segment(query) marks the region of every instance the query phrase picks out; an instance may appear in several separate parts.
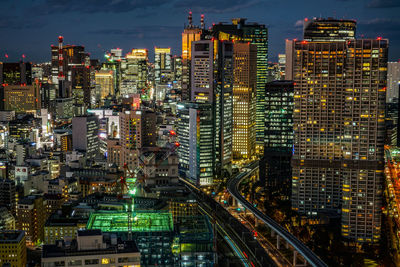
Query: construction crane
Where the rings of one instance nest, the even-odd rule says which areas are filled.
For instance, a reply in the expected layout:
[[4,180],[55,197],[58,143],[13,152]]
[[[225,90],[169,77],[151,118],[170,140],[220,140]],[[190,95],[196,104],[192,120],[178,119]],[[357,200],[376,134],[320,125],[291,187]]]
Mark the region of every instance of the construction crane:
[[[162,147],[153,152],[143,161],[139,158],[139,164],[132,172],[126,163],[123,165],[124,170],[123,174],[120,178],[120,191],[117,197],[123,199],[128,203],[127,214],[128,212],[128,240],[132,240],[132,214],[134,210],[134,196],[136,195],[137,187],[140,183],[144,183],[145,179],[152,175],[156,168],[153,169],[148,172],[144,172],[144,166],[148,164],[155,156],[156,154]],[[163,154],[161,158],[161,162],[168,158],[171,154],[175,152],[180,145],[177,141],[173,143],[167,143],[168,150]],[[139,172],[142,172],[143,176],[139,178],[138,176]],[[170,131],[170,135],[176,135],[174,131]]]

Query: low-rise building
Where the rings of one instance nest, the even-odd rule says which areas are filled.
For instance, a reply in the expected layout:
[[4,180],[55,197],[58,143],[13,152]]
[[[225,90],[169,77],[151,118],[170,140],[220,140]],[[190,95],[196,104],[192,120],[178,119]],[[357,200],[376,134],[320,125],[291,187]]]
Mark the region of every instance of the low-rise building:
[[27,256],[25,236],[24,231],[0,231],[0,266],[7,266],[6,264],[11,267],[19,267],[26,266],[27,260]]

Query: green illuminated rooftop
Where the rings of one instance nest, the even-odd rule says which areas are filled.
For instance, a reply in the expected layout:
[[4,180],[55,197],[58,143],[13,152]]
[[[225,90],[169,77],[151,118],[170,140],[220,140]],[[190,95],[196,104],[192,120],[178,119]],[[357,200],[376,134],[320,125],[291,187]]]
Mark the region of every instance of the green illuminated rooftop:
[[[136,211],[132,213],[132,232],[169,232],[173,231],[173,223],[172,214],[168,212],[158,212],[140,211]],[[128,213],[123,211],[119,212],[112,211],[114,212],[99,211],[91,214],[87,224],[87,229],[100,229],[104,232],[128,232]]]

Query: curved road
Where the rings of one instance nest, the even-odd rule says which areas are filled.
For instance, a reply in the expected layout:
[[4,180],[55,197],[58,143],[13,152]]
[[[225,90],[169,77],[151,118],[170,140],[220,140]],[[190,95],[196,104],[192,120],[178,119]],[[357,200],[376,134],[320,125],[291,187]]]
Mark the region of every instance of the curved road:
[[258,168],[258,160],[244,167],[247,169],[251,169],[240,173],[228,181],[227,186],[228,192],[239,202],[247,209],[251,211],[255,216],[266,224],[267,224],[269,228],[275,232],[282,238],[290,244],[298,253],[302,255],[309,264],[315,267],[327,267],[327,265],[310,249],[294,236],[272,219],[266,215],[256,208],[249,202],[243,197],[238,188],[240,183],[243,179],[248,177],[252,172]]

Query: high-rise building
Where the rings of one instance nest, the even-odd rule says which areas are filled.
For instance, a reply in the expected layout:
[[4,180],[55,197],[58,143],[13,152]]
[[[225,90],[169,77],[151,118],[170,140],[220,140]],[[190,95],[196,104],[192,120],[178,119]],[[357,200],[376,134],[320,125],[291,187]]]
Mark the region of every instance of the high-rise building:
[[32,68],[31,63],[26,63],[22,62],[16,63],[6,63],[0,62],[0,84],[9,85],[31,85],[33,81],[32,78]]
[[380,236],[380,223],[384,152],[384,138],[385,134],[384,117],[387,69],[387,56],[388,42],[380,38],[374,39],[354,40],[355,22],[346,20],[317,19],[308,23],[306,29],[315,29],[326,24],[327,29],[333,28],[334,32],[344,32],[333,38],[326,31],[305,30],[305,41],[287,41],[287,77],[294,77],[294,153],[292,161],[293,170],[292,189],[292,208],[300,213],[312,216],[324,213],[330,216],[342,216],[342,235],[358,242],[377,242]]
[[273,194],[278,194],[289,197],[292,175],[290,163],[293,150],[293,81],[274,81],[266,84],[265,107],[265,131],[264,152],[265,174],[261,175],[260,169],[260,177],[266,177],[266,185],[268,193]]
[[231,41],[239,40],[245,42],[249,42],[257,46],[257,79],[256,102],[256,149],[260,155],[263,148],[264,134],[264,109],[265,89],[265,85],[267,81],[268,45],[268,28],[264,25],[256,23],[246,23],[246,18],[232,18],[232,24],[227,24],[221,23],[213,25],[211,31],[211,35],[218,40],[233,40]]
[[213,109],[211,104],[207,103],[191,103],[181,103],[177,105],[177,115],[178,119],[177,128],[177,134],[180,146],[178,147],[179,165],[179,174],[192,183],[199,186],[212,185],[214,180],[215,170],[215,142],[213,116]]
[[188,22],[189,20],[187,27],[186,25],[182,34],[182,88],[181,97],[182,101],[186,101],[190,100],[191,93],[190,92],[191,65],[192,53],[192,42],[195,41],[201,40],[201,36],[203,31],[204,30],[199,27],[192,24],[192,12],[189,12]]
[[95,75],[96,89],[96,102],[100,102],[103,103],[104,99],[109,96],[113,96],[115,94],[114,81],[114,76],[113,71],[102,70],[98,70]]
[[97,116],[93,115],[86,116],[77,116],[72,119],[72,137],[73,149],[82,151],[86,153],[86,157],[90,159],[95,157],[99,151],[99,140],[98,135],[99,125]]
[[233,96],[233,159],[251,159],[255,154],[256,136],[256,93],[257,79],[256,75],[257,71],[257,46],[247,43],[235,43],[233,47],[234,51],[234,73]]
[[16,192],[15,181],[10,180],[6,179],[2,179],[1,181],[0,179],[0,206],[4,206],[5,207],[14,215],[16,214]]
[[44,225],[47,218],[46,207],[46,202],[42,196],[30,195],[19,200],[17,208],[17,229],[20,230],[25,231],[26,239],[27,243],[32,245],[36,243],[44,240]]
[[387,90],[386,101],[389,103],[393,103],[395,98],[400,99],[399,95],[400,75],[400,62],[388,62],[387,84]]
[[191,101],[198,103],[208,103],[212,104],[213,110],[214,131],[216,152],[215,175],[219,179],[231,173],[232,157],[232,136],[233,92],[233,43],[229,41],[204,40],[192,42],[191,79]]
[[148,75],[148,49],[132,49],[132,51],[127,54],[125,58],[121,60],[121,77],[120,94],[125,95],[139,93],[146,93],[145,88],[146,90]]
[[309,41],[328,41],[332,42],[339,41],[341,42],[345,39],[354,39],[356,30],[356,22],[353,20],[339,20],[332,18],[325,19],[323,18],[315,18],[311,20],[306,18],[303,24],[304,40]]
[[3,266],[18,267],[22,266],[26,266],[27,262],[27,254],[25,234],[24,231],[0,231],[0,264]]
[[140,154],[140,149],[147,147],[155,147],[157,139],[156,132],[156,113],[152,111],[148,110],[132,110],[128,111],[120,112],[120,139],[121,153],[120,158],[124,164],[126,163],[133,170],[137,165],[137,160]]
[[18,112],[23,112],[37,110],[41,109],[41,104],[40,87],[38,81],[30,85],[12,85],[0,86],[0,96],[3,103],[0,104],[0,109],[5,110],[10,110]]
[[169,80],[168,77],[172,75],[172,67],[171,56],[172,58],[171,52],[171,48],[161,48],[155,47],[155,52],[154,50],[155,56],[154,70],[155,72],[155,82],[158,83],[165,83]]

